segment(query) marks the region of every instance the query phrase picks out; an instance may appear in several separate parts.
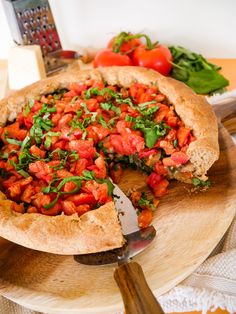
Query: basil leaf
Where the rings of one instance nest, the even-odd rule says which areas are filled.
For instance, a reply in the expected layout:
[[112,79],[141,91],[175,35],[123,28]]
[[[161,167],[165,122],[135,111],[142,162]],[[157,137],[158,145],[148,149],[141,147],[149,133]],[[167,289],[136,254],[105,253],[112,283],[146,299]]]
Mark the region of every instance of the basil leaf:
[[60,196],[60,193],[58,193],[53,201],[47,205],[44,205],[45,210],[46,209],[50,209],[54,206],[55,206]]
[[173,63],[172,61],[173,68],[170,75],[174,78],[184,82],[189,86],[196,92],[200,94],[210,94],[221,89],[225,87],[229,84],[228,80],[226,79],[220,74],[217,72],[222,68],[207,61],[202,55],[192,52],[185,48],[176,46],[174,47],[169,47],[173,58]]
[[145,108],[149,105],[151,104],[155,104],[158,102],[155,100],[151,101],[145,102],[137,105],[139,106],[137,107],[140,107],[140,109],[144,109]]
[[22,145],[22,141],[19,141],[15,139],[9,138],[5,138],[8,143],[11,144],[21,146]]
[[90,112],[87,107],[86,103],[82,103],[80,104],[82,108],[83,108],[85,113],[88,114],[90,114]]
[[191,87],[194,91],[200,94],[207,94],[214,91],[227,86],[230,82],[222,76],[222,75],[215,71],[209,70],[204,70],[206,69],[196,72],[190,72],[189,79],[188,77],[187,85]]
[[89,99],[93,96],[91,95],[99,95],[99,91],[98,87],[93,88],[92,86],[91,88],[89,88],[86,92],[85,90],[84,97],[85,99]]
[[155,129],[147,128],[145,128],[144,131],[144,135],[145,143],[148,148],[153,148],[153,146],[154,146],[156,142],[159,137],[157,134]]
[[193,184],[198,187],[209,187],[211,184],[209,180],[205,181],[202,180],[198,178],[193,178],[192,181]]
[[25,171],[22,169],[17,171],[17,172],[25,178],[28,178],[29,176],[29,174]]
[[107,124],[104,119],[102,115],[100,115],[98,119],[98,121],[103,127],[108,128]]
[[82,173],[83,176],[85,180],[93,180],[94,178],[94,172],[92,171],[84,170]]
[[49,149],[51,145],[52,141],[52,138],[49,136],[47,136],[45,142],[44,143],[44,147],[47,149]]
[[21,151],[22,151],[27,147],[25,146],[30,146],[31,142],[31,140],[29,136],[27,135],[23,141],[21,145]]
[[159,107],[157,106],[153,107],[143,110],[140,110],[140,113],[145,116],[149,116],[156,112],[158,109],[159,111]]

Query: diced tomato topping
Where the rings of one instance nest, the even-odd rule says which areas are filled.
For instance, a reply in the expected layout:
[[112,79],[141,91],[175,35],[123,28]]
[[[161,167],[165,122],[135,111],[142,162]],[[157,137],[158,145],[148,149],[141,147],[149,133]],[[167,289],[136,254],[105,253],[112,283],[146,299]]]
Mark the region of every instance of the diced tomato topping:
[[25,213],[24,204],[22,203],[18,204],[14,202],[12,202],[11,205],[11,209],[16,212],[19,213],[23,214]]
[[57,169],[56,174],[58,178],[63,178],[61,179],[73,176],[73,174],[68,171],[64,169],[60,169],[62,170],[58,170]]
[[21,196],[21,200],[24,202],[29,203],[31,202],[31,198],[35,193],[35,188],[31,185],[27,185],[27,186],[24,191],[22,195]]
[[162,176],[164,176],[168,173],[167,170],[161,162],[157,162],[154,167],[154,171],[158,174]]
[[167,188],[169,184],[169,181],[165,179],[162,179],[159,183],[155,188],[153,191],[155,196],[157,197],[161,197],[165,195],[167,192]]
[[42,161],[37,161],[33,163],[31,163],[29,164],[29,168],[30,172],[34,174],[37,178],[45,180],[46,182],[50,182],[52,179],[52,174],[51,176],[52,170],[52,169],[46,162]]
[[63,212],[67,215],[71,215],[76,213],[76,208],[75,204],[71,201],[69,201],[65,200],[67,201],[62,201],[62,206]]
[[178,145],[181,147],[182,147],[187,144],[190,134],[190,129],[184,127],[180,127],[177,132]]
[[95,165],[88,167],[89,170],[93,170],[96,178],[101,179],[105,179],[105,178],[107,174],[105,162],[103,156],[100,155],[95,161]]
[[153,173],[150,174],[147,179],[147,183],[152,189],[156,189],[155,188],[159,183],[162,179],[162,176],[158,174],[153,172]]
[[32,146],[31,146],[29,150],[30,152],[30,153],[43,159],[44,157],[45,159],[46,152],[42,150],[35,145],[34,145]]
[[92,193],[94,197],[100,204],[104,204],[107,202],[108,198],[108,187],[106,183],[98,183],[95,181],[87,181],[84,188],[87,191]]
[[164,166],[167,167],[175,167],[176,166],[176,162],[170,157],[166,157],[165,159],[164,157],[162,161]]
[[67,198],[68,201],[72,201],[76,206],[85,204],[89,204],[92,207],[96,205],[96,200],[93,194],[91,193],[82,193],[78,194],[72,195]]
[[179,165],[184,164],[188,162],[189,158],[185,153],[181,152],[174,152],[171,156],[171,158],[175,163]]
[[38,213],[39,212],[37,208],[33,206],[29,206],[27,209],[27,213]]
[[91,209],[89,205],[87,204],[83,204],[85,205],[80,205],[76,207],[76,211],[78,215],[79,216],[80,216],[87,212]]
[[145,228],[149,226],[153,218],[153,213],[151,209],[145,209],[143,210],[142,210],[140,214],[138,216],[138,224],[140,228]]
[[94,158],[96,153],[96,150],[94,146],[93,147],[93,142],[88,140],[74,140],[69,143],[69,148],[71,151],[74,150],[79,154],[80,158]]
[[42,207],[39,209],[41,213],[49,216],[54,216],[60,214],[62,210],[61,204],[60,203],[56,203],[52,208],[48,209],[47,209],[43,207]]

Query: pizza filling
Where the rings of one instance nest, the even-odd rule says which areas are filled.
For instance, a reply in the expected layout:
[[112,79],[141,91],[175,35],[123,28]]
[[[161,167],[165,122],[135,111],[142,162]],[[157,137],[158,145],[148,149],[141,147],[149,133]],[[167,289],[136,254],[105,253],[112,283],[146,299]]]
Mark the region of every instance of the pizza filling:
[[67,215],[78,214],[79,216],[112,200],[113,196],[113,185],[108,178],[111,177],[115,183],[119,182],[124,164],[134,165],[148,173],[147,183],[154,195],[154,199],[148,199],[144,193],[135,192],[131,193],[131,199],[137,210],[140,227],[146,227],[151,221],[160,198],[167,193],[168,179],[179,173],[187,179],[192,179],[191,171],[180,172],[187,165],[191,166],[186,151],[190,143],[195,140],[190,129],[186,128],[165,96],[159,92],[155,86],[148,86],[137,83],[128,88],[116,86],[109,86],[104,83],[90,80],[83,84],[71,84],[69,90],[60,90],[50,95],[43,96],[37,100],[30,100],[24,108],[23,112],[19,113],[15,122],[0,129],[2,145],[0,160],[0,176],[2,189],[12,202],[12,210],[21,213],[39,213],[47,215],[58,215],[62,213]]

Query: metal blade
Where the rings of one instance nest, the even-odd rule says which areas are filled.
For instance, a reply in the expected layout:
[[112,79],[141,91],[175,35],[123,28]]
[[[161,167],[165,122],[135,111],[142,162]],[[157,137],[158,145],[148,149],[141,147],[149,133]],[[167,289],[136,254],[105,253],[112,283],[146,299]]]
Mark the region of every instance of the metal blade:
[[74,260],[82,264],[91,265],[102,265],[106,264],[117,263],[121,264],[127,261],[127,259],[131,258],[138,254],[148,247],[156,235],[156,229],[152,226],[140,230],[125,236],[126,241],[127,241],[125,246],[121,248],[108,251],[104,252],[88,254],[74,255]]
[[138,230],[139,230],[137,216],[136,210],[129,199],[124,193],[117,185],[113,183],[115,187],[113,193],[113,194],[117,196],[115,199],[115,206],[119,214],[119,218],[121,223],[122,229],[124,235],[132,233]]

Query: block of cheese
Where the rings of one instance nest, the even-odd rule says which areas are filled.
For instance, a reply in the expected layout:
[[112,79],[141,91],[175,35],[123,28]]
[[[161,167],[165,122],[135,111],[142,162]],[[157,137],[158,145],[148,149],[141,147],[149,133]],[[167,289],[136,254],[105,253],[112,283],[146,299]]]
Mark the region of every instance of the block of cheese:
[[9,88],[15,90],[20,89],[28,85],[41,79],[46,77],[46,73],[40,46],[34,45],[30,45],[28,46],[16,46],[11,48],[9,52],[8,63],[8,68]]

